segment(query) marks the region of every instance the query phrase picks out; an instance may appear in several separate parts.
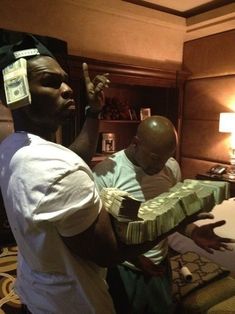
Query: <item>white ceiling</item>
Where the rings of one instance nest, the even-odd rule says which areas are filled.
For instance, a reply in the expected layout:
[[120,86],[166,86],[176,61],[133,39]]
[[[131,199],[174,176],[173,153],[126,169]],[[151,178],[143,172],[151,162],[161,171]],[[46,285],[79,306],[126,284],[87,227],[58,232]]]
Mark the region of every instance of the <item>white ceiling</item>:
[[131,3],[135,5],[139,5],[145,7],[155,10],[165,12],[176,16],[180,16],[186,18],[190,18],[199,14],[208,12],[212,10],[220,8],[226,6],[235,2],[235,0],[122,0]]
[[199,7],[199,6],[213,2],[215,1],[213,0],[147,0],[143,1],[139,1],[141,2],[145,2],[150,3],[164,7],[182,12]]

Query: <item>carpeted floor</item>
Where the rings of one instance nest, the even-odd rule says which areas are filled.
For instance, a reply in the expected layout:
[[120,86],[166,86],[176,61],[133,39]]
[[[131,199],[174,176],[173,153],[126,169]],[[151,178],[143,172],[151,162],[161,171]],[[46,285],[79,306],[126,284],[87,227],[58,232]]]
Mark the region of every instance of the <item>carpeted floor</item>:
[[11,247],[4,247],[0,249],[0,314],[22,314],[21,303],[17,295],[14,293],[13,286],[16,275],[17,257],[17,249],[16,245]]
[[[215,280],[228,276],[229,271],[193,252],[188,252],[181,255],[174,255],[170,257],[173,277],[173,294],[178,303],[183,298],[199,288],[204,287]],[[14,292],[13,285],[16,277],[17,257],[17,246],[8,246],[0,248],[0,314],[21,314],[25,313],[18,297]],[[185,267],[186,265],[192,273],[192,279],[190,282],[186,282],[180,274],[179,267],[179,261],[181,261]]]

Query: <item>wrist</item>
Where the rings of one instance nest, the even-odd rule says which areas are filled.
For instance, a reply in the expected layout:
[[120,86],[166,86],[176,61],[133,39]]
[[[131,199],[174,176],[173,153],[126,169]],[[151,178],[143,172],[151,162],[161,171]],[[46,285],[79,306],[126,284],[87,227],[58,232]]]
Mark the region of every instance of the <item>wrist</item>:
[[196,224],[191,224],[187,226],[184,233],[186,236],[192,239],[193,235],[195,231],[198,227]]
[[91,118],[95,119],[99,119],[100,118],[101,110],[100,111],[96,111],[92,110],[93,109],[89,106],[88,105],[85,109],[85,116]]

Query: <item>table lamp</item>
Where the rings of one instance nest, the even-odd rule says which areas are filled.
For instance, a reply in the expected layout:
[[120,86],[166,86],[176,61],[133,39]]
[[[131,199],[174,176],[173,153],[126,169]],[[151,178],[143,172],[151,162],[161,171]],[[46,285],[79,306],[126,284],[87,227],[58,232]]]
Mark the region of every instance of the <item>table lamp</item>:
[[235,111],[234,113],[228,112],[224,113],[220,113],[219,126],[219,132],[222,132],[231,133],[230,142],[230,149],[229,153],[230,157],[230,167],[228,167],[227,173],[227,177],[230,179],[235,180]]

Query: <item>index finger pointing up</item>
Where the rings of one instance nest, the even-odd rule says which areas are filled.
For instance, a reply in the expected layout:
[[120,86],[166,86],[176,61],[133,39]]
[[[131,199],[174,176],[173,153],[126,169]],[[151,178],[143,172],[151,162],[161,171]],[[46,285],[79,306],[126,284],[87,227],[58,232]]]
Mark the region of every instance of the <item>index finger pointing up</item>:
[[91,83],[90,77],[89,76],[88,67],[87,63],[83,63],[82,65],[84,78],[86,83],[87,84]]

